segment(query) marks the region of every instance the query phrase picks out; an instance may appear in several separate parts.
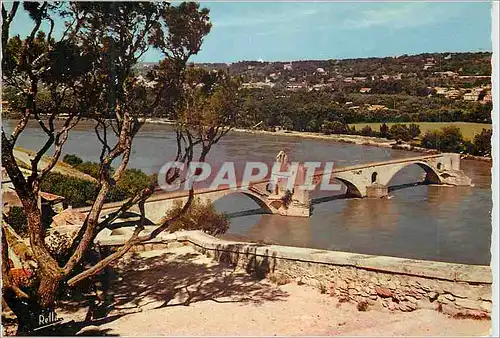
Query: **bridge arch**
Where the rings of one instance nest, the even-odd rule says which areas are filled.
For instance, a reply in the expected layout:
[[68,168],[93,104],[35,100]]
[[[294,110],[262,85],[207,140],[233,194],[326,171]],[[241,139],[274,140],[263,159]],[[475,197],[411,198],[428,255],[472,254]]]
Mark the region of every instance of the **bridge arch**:
[[267,203],[266,202],[263,197],[249,190],[227,190],[226,193],[210,201],[214,203],[218,200],[227,196],[238,193],[242,194],[254,201],[259,207],[269,212],[270,213],[274,213],[273,211],[273,207],[271,206]]
[[430,183],[439,184],[441,183],[441,179],[437,170],[432,166],[428,163],[424,161],[419,161],[417,162],[412,162],[404,163],[399,166],[394,170],[389,172],[388,176],[384,177],[384,185],[389,186],[390,181],[402,170],[410,166],[415,165],[419,166],[426,174],[425,183]]
[[355,197],[359,198],[364,196],[361,192],[363,190],[359,188],[356,184],[345,178],[335,176],[334,178],[339,181],[343,183],[345,185],[347,189],[345,195],[347,197]]

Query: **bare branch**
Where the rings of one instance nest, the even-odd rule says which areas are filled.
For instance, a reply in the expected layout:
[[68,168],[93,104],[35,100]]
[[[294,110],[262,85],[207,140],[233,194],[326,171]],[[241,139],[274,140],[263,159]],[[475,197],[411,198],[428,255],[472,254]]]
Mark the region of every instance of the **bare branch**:
[[6,46],[8,41],[9,32],[11,23],[17,12],[20,2],[18,1],[14,1],[8,15],[4,5],[6,4],[2,3],[2,40],[3,47],[4,46]]

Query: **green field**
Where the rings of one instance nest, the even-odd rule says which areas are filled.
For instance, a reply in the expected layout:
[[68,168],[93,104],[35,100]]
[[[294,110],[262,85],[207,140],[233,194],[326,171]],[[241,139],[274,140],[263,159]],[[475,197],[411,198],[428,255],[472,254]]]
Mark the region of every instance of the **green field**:
[[[476,134],[479,134],[483,129],[491,129],[493,125],[489,124],[476,123],[462,122],[414,122],[421,128],[422,135],[431,130],[441,129],[442,127],[451,125],[459,127],[461,131],[464,138],[468,140],[472,140]],[[358,131],[362,129],[365,126],[370,126],[372,130],[380,131],[379,130],[381,123],[355,123],[348,126],[355,126]],[[395,123],[386,123],[389,127]],[[408,125],[413,122],[407,122],[402,124]]]

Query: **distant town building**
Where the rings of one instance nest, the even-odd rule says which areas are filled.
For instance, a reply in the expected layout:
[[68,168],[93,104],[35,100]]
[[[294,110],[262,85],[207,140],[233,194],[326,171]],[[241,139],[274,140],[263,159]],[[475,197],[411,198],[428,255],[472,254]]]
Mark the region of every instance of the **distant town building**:
[[328,84],[316,84],[312,86],[309,91],[313,90],[317,91],[331,88],[332,87]]
[[388,108],[384,105],[368,105],[367,110],[370,111],[384,110],[388,110]]
[[449,90],[445,93],[445,97],[449,99],[458,99],[462,95],[460,90],[452,89],[450,90]]
[[445,95],[449,90],[449,88],[443,87],[434,87],[435,92],[436,90],[436,95]]
[[444,71],[440,72],[434,72],[434,74],[443,77],[458,77],[459,75],[458,73],[451,71]]
[[353,81],[354,80],[358,82],[362,82],[367,81],[367,77],[353,77]]
[[371,88],[367,87],[362,87],[364,88],[361,88],[359,92],[362,93],[369,93],[371,92]]
[[463,100],[466,101],[478,101],[480,93],[473,91],[474,92],[466,93],[463,96]]
[[286,90],[293,91],[302,89],[306,87],[304,83],[290,82],[286,84]]
[[319,67],[316,69],[316,73],[320,75],[326,75],[329,73],[323,68]]
[[492,77],[490,76],[481,76],[465,75],[461,75],[463,76],[459,76],[459,79],[467,80],[484,79],[489,79]]
[[289,63],[284,65],[284,70],[288,70],[289,71],[293,70],[293,67],[291,62]]
[[271,82],[251,82],[249,83],[244,83],[242,84],[242,88],[253,89],[272,88],[276,85],[275,84]]

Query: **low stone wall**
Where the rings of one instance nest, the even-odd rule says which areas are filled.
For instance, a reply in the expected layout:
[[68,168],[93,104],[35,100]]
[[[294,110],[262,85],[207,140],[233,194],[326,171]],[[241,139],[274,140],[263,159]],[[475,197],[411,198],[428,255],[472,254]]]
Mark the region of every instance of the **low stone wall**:
[[[260,278],[268,277],[279,284],[284,284],[292,281],[317,287],[322,293],[328,293],[342,301],[351,301],[368,305],[384,307],[390,310],[411,311],[421,308],[431,308],[452,315],[459,316],[490,317],[492,307],[491,292],[492,277],[490,267],[407,259],[394,257],[378,256],[303,248],[236,242],[218,239],[198,231],[189,231],[164,235],[153,243],[147,243],[137,247],[133,251],[139,251],[163,248],[174,242],[192,245],[199,251],[218,260],[246,270]],[[120,245],[117,241],[101,240],[101,245]]]

